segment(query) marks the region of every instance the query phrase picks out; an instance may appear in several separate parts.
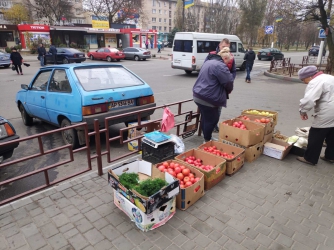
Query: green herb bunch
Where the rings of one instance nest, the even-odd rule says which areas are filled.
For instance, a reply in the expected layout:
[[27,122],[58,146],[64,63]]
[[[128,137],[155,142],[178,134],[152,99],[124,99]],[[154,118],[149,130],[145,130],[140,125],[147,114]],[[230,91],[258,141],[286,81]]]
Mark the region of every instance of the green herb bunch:
[[154,178],[156,179],[148,179],[141,182],[140,183],[139,185],[134,187],[134,191],[135,190],[140,194],[144,196],[148,197],[154,194],[160,190],[160,189],[168,184],[166,181],[159,178]]
[[139,184],[139,177],[137,173],[123,173],[123,174],[119,176],[119,179],[121,184],[128,189],[133,189],[134,187],[135,186]]

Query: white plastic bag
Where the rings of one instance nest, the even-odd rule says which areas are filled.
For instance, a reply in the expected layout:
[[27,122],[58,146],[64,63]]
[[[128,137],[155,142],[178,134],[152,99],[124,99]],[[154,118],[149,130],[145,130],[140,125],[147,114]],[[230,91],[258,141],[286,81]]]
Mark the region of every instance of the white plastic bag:
[[310,128],[311,127],[306,127],[302,128],[296,128],[295,133],[297,134],[294,134],[300,137],[305,138],[307,139],[308,137],[309,132]]
[[171,141],[175,143],[174,148],[174,152],[175,154],[179,154],[184,153],[185,149],[185,146],[181,138],[173,134],[170,134],[171,138]]

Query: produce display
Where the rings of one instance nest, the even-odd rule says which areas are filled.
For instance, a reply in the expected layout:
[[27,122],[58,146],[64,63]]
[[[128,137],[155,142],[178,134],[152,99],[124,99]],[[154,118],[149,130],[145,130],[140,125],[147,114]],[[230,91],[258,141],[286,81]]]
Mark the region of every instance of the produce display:
[[148,197],[156,193],[169,183],[166,182],[166,181],[159,178],[149,179],[143,181],[139,181],[139,175],[136,173],[123,173],[123,174],[119,176],[120,183],[125,187],[129,189],[133,189],[142,195]]
[[[243,130],[248,130],[245,124],[241,121],[237,121],[233,122],[233,123],[232,127],[239,128]],[[225,125],[231,126],[227,123],[223,122],[224,126]]]
[[203,150],[210,153],[214,154],[218,156],[220,156],[226,159],[233,159],[236,157],[233,155],[229,154],[226,152],[225,152],[218,150],[216,146],[211,146],[213,147],[204,147]]
[[283,135],[282,136],[278,130],[273,136],[274,138],[285,141],[286,143],[288,139],[286,136]]
[[[167,172],[172,175],[180,181],[180,188],[183,189],[188,187],[194,184],[199,181],[200,181],[200,178],[196,177],[195,174],[190,171],[190,169],[180,164],[172,162],[171,163],[165,162],[162,163],[162,164],[157,167],[161,172]],[[197,187],[200,188],[200,187],[201,186]]]
[[[270,119],[264,118],[260,118],[262,119],[255,119],[252,121],[259,123],[263,123],[265,124],[270,123]],[[247,120],[251,121],[249,117],[245,116],[242,116],[241,119],[246,120]]]
[[274,114],[264,111],[255,110],[256,109],[252,110],[248,110],[244,112],[247,113],[257,115],[270,116],[274,116]]

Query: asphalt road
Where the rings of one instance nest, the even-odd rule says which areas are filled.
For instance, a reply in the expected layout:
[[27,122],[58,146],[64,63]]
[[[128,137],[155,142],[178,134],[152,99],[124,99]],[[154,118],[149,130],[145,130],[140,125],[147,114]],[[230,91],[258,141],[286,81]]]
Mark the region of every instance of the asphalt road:
[[[229,119],[240,115],[242,110],[253,108],[279,111],[279,117],[276,129],[287,135],[292,135],[297,127],[309,126],[311,121],[300,121],[298,110],[299,99],[303,96],[305,85],[298,83],[285,82],[281,80],[267,77],[263,75],[263,71],[269,69],[270,62],[256,60],[251,74],[252,84],[245,83],[246,73],[238,71],[233,91],[228,102],[228,107],[222,111],[221,120]],[[124,61],[120,63],[136,73],[152,87],[157,105],[161,105],[192,98],[192,88],[198,74],[186,75],[184,71],[172,69],[170,65],[170,60],[153,59],[145,61]],[[15,103],[15,95],[20,88],[21,84],[29,84],[39,67],[38,61],[30,63],[30,67],[24,67],[24,76],[18,75],[10,69],[0,69],[0,114],[11,121],[21,138],[31,135],[55,129],[55,127],[35,119],[32,127],[24,126],[18,109]],[[0,181],[37,169],[44,167],[64,159],[68,159],[68,153],[64,150],[40,158],[27,161],[27,162],[0,169]],[[44,183],[44,177],[40,175],[22,181],[18,181],[0,190],[0,201],[31,188],[36,187]],[[57,168],[49,172],[51,181],[68,175],[86,167],[87,163],[85,153],[78,153],[75,157],[75,161],[71,163]],[[13,159],[33,154],[38,152],[38,144],[36,140],[21,143],[14,153]],[[50,149],[64,144],[59,133],[43,138],[44,149]],[[112,146],[111,156],[114,157],[128,152],[127,146],[114,142]],[[291,57],[293,63],[301,63],[304,52],[285,53],[285,57]],[[118,130],[125,125],[113,125],[109,129],[113,135],[118,135]],[[196,106],[193,102],[185,106],[185,110],[195,110]],[[162,118],[162,110],[154,113],[153,118]],[[103,166],[107,166],[106,156],[103,158]],[[93,140],[91,150],[95,150]],[[93,161],[93,169],[96,169],[95,161]],[[105,137],[101,136],[102,143]],[[105,148],[105,142],[101,145]]]

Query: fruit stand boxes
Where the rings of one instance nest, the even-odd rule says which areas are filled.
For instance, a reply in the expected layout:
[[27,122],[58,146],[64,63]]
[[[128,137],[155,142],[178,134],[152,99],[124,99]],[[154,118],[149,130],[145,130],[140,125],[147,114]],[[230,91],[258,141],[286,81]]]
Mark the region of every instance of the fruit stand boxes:
[[[250,121],[247,121],[239,119],[232,119],[223,122],[219,124],[219,139],[224,140],[226,140],[243,146],[246,147],[252,146],[259,143],[263,140],[264,134],[264,128],[263,126]],[[245,128],[234,127],[233,125],[240,122],[242,122],[245,127]]]
[[128,216],[136,225],[139,229],[145,232],[152,230],[159,227],[163,225],[175,214],[176,210],[176,199],[175,197],[158,208],[151,213],[150,214],[146,214],[137,207],[127,199],[121,194],[114,189],[114,204]]
[[237,118],[244,120],[246,120],[244,119],[257,123],[255,124],[259,124],[263,126],[264,126],[264,135],[266,135],[271,133],[274,131],[275,125],[273,119],[270,117],[261,116],[248,114],[246,115],[242,115]]
[[265,143],[264,146],[263,154],[280,160],[284,159],[291,149],[293,145],[291,145],[288,143],[281,140],[278,140],[274,138],[269,142]]
[[233,146],[225,143],[213,141],[209,141],[209,142],[203,144],[199,146],[199,149],[212,154],[218,154],[214,152],[215,149],[220,151],[220,157],[223,157],[226,161],[226,173],[227,175],[231,175],[238,171],[243,165],[244,164],[245,156],[245,149],[238,147]]
[[[112,188],[116,190],[129,200],[134,204],[146,214],[151,214],[154,210],[170,200],[179,193],[179,182],[174,179],[169,173],[163,173],[153,167],[151,163],[141,160],[137,160],[130,163],[120,166],[108,171],[108,181]],[[140,179],[155,178],[160,178],[167,181],[168,185],[164,187],[159,191],[149,197],[145,197],[134,190],[130,190],[124,187],[119,181],[119,175],[125,172],[132,173],[138,173]]]
[[260,156],[263,152],[263,142],[261,142],[252,146],[248,147],[245,147],[235,143],[225,140],[223,140],[219,139],[219,142],[226,143],[226,144],[241,148],[245,150],[245,161],[248,162],[252,162],[259,158]]
[[158,148],[155,148],[143,142],[142,145],[142,159],[146,161],[150,162],[154,164],[164,161],[174,159],[174,142],[170,142],[164,143],[158,146]]
[[[204,187],[206,191],[211,188],[218,183],[225,177],[226,173],[226,161],[224,158],[204,152],[201,150],[193,149],[186,152],[175,157],[176,160],[188,167],[190,166],[199,170],[204,174]],[[198,166],[195,166],[194,160],[190,160],[186,161],[188,157],[193,157],[201,160],[201,164],[204,166],[211,166],[210,169],[206,170],[203,169]]]
[[256,109],[248,109],[243,111],[242,110],[242,115],[246,115],[251,114],[255,115],[266,116],[266,117],[269,116],[273,118],[274,125],[276,125],[278,120],[278,113],[276,111],[272,111]]

